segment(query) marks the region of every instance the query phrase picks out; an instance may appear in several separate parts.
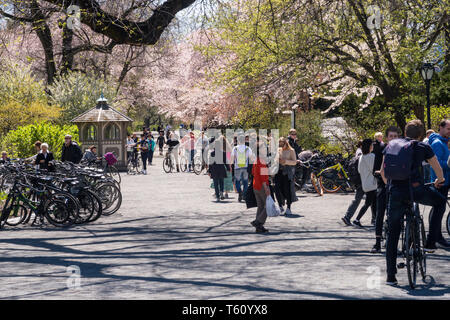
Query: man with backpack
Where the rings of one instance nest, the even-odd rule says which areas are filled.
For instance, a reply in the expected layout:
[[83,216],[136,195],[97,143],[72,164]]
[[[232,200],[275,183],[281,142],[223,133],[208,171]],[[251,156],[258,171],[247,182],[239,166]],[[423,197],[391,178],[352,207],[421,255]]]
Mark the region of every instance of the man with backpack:
[[[375,230],[376,242],[372,249],[371,248],[371,253],[381,253],[381,243],[383,226],[386,208],[387,201],[386,190],[386,186],[382,179],[380,174],[381,166],[383,158],[383,152],[387,144],[381,143],[383,142],[375,141],[374,146],[373,153],[375,154],[374,175],[377,179],[377,209],[375,225]],[[399,137],[400,131],[396,126],[391,126],[386,129],[386,133],[387,143]]]
[[[439,214],[445,210],[446,200],[435,188],[440,188],[445,181],[442,169],[433,151],[429,145],[419,142],[422,138],[425,132],[423,124],[420,120],[412,120],[405,126],[405,139],[395,139],[390,142],[383,152],[384,156],[380,173],[385,184],[387,184],[388,198],[388,235],[386,245],[387,285],[397,285],[396,275],[397,271],[396,263],[398,243],[402,226],[402,220],[409,207],[411,207],[413,202],[422,204],[432,206],[434,211]],[[422,170],[422,161],[426,161],[430,164],[437,176],[433,186],[425,185]],[[435,244],[435,235],[430,233],[425,249],[429,251],[436,249]]]
[[[363,152],[356,154],[350,161],[348,168],[348,174],[350,179],[356,190],[355,197],[354,199],[348,208],[346,213],[342,220],[347,226],[352,226],[351,219],[355,213],[364,195],[364,192],[362,188],[361,177],[358,171],[359,160]],[[362,143],[359,141],[358,146]]]
[[[245,145],[245,137],[242,133],[237,136],[237,145],[232,149],[231,156],[231,163],[234,163],[234,172],[236,189],[238,193],[238,201],[240,202],[245,199],[245,195],[247,191],[248,187],[248,173],[247,169],[249,165],[249,161],[252,156],[251,148]],[[241,182],[243,185],[243,190],[241,190]]]

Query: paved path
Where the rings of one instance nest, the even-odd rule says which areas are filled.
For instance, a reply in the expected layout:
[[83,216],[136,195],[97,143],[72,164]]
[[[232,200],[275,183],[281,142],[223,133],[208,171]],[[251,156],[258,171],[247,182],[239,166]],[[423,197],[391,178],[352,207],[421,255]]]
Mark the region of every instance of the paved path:
[[[148,176],[124,176],[122,185],[124,202],[121,211],[110,217],[105,217],[92,224],[65,230],[25,227],[0,231],[0,268],[1,298],[14,299],[335,299],[362,298],[387,298],[450,299],[449,251],[440,250],[428,258],[429,273],[435,277],[432,284],[413,291],[408,290],[406,270],[400,270],[398,276],[400,288],[385,287],[385,256],[368,254],[374,240],[372,228],[345,227],[339,220],[353,196],[349,195],[326,195],[322,198],[309,194],[299,194],[300,200],[293,204],[294,218],[269,218],[266,225],[271,233],[265,235],[255,234],[249,223],[254,219],[255,209],[245,210],[243,204],[237,203],[235,193],[227,203],[216,204],[211,196],[210,181],[207,176],[181,173],[163,174],[160,158],[156,158],[154,167],[150,167]],[[77,265],[81,271],[80,287],[76,286],[76,276],[69,277],[70,271],[67,266]],[[361,221],[368,225],[371,216],[369,212]]]

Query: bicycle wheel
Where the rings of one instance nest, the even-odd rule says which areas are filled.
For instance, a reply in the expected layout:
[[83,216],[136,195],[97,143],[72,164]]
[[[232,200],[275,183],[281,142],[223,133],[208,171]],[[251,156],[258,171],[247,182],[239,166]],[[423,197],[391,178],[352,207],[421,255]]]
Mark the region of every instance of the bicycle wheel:
[[301,190],[304,185],[306,181],[307,173],[308,169],[306,168],[301,167],[297,166],[295,171],[294,182],[296,190],[296,191]]
[[408,219],[405,229],[405,255],[407,271],[409,284],[412,289],[414,289],[416,285],[417,276],[418,270],[417,251],[416,247],[417,242],[415,228],[414,223],[412,219]]
[[195,174],[200,175],[203,169],[202,160],[200,157],[195,157],[193,163],[193,170]]
[[77,198],[80,204],[80,207],[78,217],[76,221],[75,220],[75,224],[83,224],[89,221],[94,213],[95,209],[95,201],[96,201],[92,195],[89,191],[90,190],[83,190],[78,193]]
[[447,216],[446,225],[447,231],[450,237],[450,211]]
[[180,169],[182,172],[186,172],[188,168],[188,163],[186,157],[182,156],[184,157],[180,157]]
[[107,169],[107,174],[115,180],[120,184],[121,182],[121,178],[120,174],[118,170],[115,166],[108,166]]
[[94,202],[94,212],[90,219],[89,218],[89,222],[93,222],[100,218],[103,212],[103,208],[101,199],[96,192],[92,191],[93,190],[88,190],[88,192],[92,195]]
[[139,155],[136,160],[134,164],[134,169],[136,174],[138,174],[142,172],[142,163],[140,155]]
[[169,157],[165,157],[163,161],[163,170],[167,173],[171,173],[172,169],[172,165],[171,160]]
[[426,253],[424,249],[426,244],[426,233],[424,225],[422,218],[421,217],[418,221],[419,226],[418,230],[420,231],[420,235],[419,248],[419,269],[423,280],[425,280],[426,274]]
[[310,178],[311,176],[311,182],[315,190],[319,195],[319,196],[323,196],[323,189],[322,189],[315,173],[311,173]]
[[70,211],[68,209],[65,202],[58,199],[52,199],[48,201],[45,207],[45,216],[48,221],[55,226],[60,227],[68,227],[72,225],[74,221],[71,217]]
[[66,208],[69,213],[69,218],[71,221],[70,225],[71,224],[72,224],[79,219],[80,204],[77,198],[71,194],[67,192],[61,191],[56,192],[58,193],[53,194],[53,198],[61,201],[65,204]]
[[100,186],[96,191],[97,195],[100,197],[102,204],[102,211],[103,209],[102,215],[108,216],[113,214],[118,211],[121,205],[122,199],[122,195],[118,187],[113,184],[108,183]]
[[329,169],[324,170],[321,174],[319,180],[320,185],[323,190],[328,193],[334,193],[340,190],[341,186],[336,183],[336,178],[338,178],[338,172],[334,169],[329,168]]
[[4,176],[1,182],[0,189],[0,191],[5,193],[8,194],[9,194],[14,184],[15,174],[11,173],[9,173]]
[[12,207],[9,213],[9,215],[6,219],[5,223],[10,226],[16,226],[22,223],[25,219],[27,217],[28,211],[26,207],[22,205],[19,204]]
[[127,163],[127,174],[130,175],[135,173],[134,170],[134,165],[132,160],[130,158]]

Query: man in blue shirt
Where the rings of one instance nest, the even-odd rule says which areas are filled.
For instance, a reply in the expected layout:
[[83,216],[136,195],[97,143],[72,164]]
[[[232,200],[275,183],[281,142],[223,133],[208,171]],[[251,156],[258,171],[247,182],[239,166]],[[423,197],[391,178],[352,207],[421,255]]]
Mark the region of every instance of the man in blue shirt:
[[[435,154],[444,173],[445,183],[443,187],[437,190],[447,199],[449,187],[450,187],[450,169],[447,164],[450,153],[448,148],[448,144],[450,135],[450,120],[443,120],[440,124],[438,133],[434,133],[430,135],[428,142]],[[429,234],[434,234],[437,243],[446,248],[450,247],[450,244],[443,238],[441,228],[442,230],[442,222],[443,214],[432,211],[431,213]],[[431,181],[436,180],[436,173],[431,169]]]

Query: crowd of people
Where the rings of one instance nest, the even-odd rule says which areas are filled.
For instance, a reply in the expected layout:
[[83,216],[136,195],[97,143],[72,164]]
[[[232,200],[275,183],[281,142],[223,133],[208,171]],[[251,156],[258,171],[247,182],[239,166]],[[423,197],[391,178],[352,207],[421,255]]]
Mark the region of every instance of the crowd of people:
[[[360,141],[354,158],[359,176],[354,198],[341,220],[347,225],[362,227],[361,220],[368,209],[371,208],[371,224],[375,226],[375,243],[370,252],[380,254],[384,220],[387,215],[386,263],[387,267],[387,284],[396,284],[397,265],[396,264],[398,243],[401,231],[401,221],[411,201],[432,207],[428,234],[425,249],[430,252],[438,249],[437,244],[448,249],[450,245],[443,237],[441,228],[450,184],[450,155],[448,142],[450,137],[450,120],[444,120],[440,123],[438,133],[428,129],[424,140],[425,131],[421,120],[412,120],[406,125],[403,134],[399,128],[392,126],[385,130],[385,140],[382,132],[377,132],[373,138]],[[297,142],[297,131],[291,128],[287,137],[282,137],[277,141],[269,134],[262,136],[255,133],[246,134],[239,131],[230,139],[220,133],[209,138],[203,130],[196,138],[194,131],[188,131],[181,137],[167,125],[165,129],[161,128],[156,139],[149,130],[144,128],[142,135],[138,138],[136,134],[128,135],[126,143],[127,159],[136,159],[139,152],[143,167],[143,173],[147,175],[147,164],[152,166],[154,152],[157,145],[162,156],[165,144],[173,156],[177,171],[181,171],[179,159],[182,154],[188,161],[188,172],[193,170],[194,158],[199,151],[211,180],[211,187],[214,191],[213,195],[217,202],[229,198],[228,192],[236,191],[238,203],[245,201],[248,207],[256,207],[256,217],[251,223],[257,233],[266,233],[265,223],[267,218],[266,205],[267,197],[272,196],[278,203],[281,212],[287,217],[293,214],[291,206],[297,199],[294,183],[294,176],[302,149]],[[92,146],[83,154],[78,144],[67,134],[61,150],[61,160],[76,163],[82,161],[93,162],[101,159],[96,152],[96,147]],[[49,150],[48,144],[37,141],[34,146],[37,153],[26,160],[34,163],[38,169],[52,170],[53,155]],[[399,178],[393,173],[393,159],[410,147],[411,160],[407,178]],[[0,164],[11,161],[4,150],[0,159]],[[352,219],[365,196],[365,201],[354,220]]]
[[[37,169],[50,171],[54,171],[53,160],[55,160],[53,153],[49,149],[49,145],[40,141],[36,141],[33,146],[35,151],[33,156],[32,156],[23,160],[28,163],[34,163]],[[61,162],[69,161],[78,164],[85,157],[89,157],[88,153],[95,152],[95,147],[91,147],[84,156],[80,147],[76,142],[72,140],[72,135],[67,134],[62,145],[61,150]],[[6,151],[2,151],[2,156],[0,160],[0,164],[4,164],[11,161]]]
[[[356,154],[361,181],[357,186],[355,196],[342,220],[347,225],[362,226],[360,220],[366,211],[370,207],[372,211],[372,223],[375,227],[375,243],[370,253],[380,253],[384,218],[387,213],[387,230],[386,249],[387,283],[393,285],[397,284],[396,276],[397,270],[397,250],[401,229],[401,222],[408,207],[412,201],[424,205],[432,207],[428,234],[425,246],[425,251],[432,252],[438,249],[437,244],[444,248],[450,248],[450,244],[445,240],[442,234],[442,220],[445,212],[450,181],[450,155],[448,142],[450,137],[450,120],[444,120],[440,123],[438,133],[428,129],[424,140],[424,126],[420,120],[412,120],[405,126],[404,135],[400,140],[401,130],[396,127],[390,127],[385,130],[386,144],[383,140],[383,133],[379,132],[375,134],[375,140],[365,139],[359,144],[360,150]],[[406,149],[410,150],[410,163],[406,179],[400,177],[402,168],[395,166],[395,161],[408,161],[402,158]],[[366,199],[355,220],[350,222],[365,194]],[[391,171],[398,170],[397,176]]]

